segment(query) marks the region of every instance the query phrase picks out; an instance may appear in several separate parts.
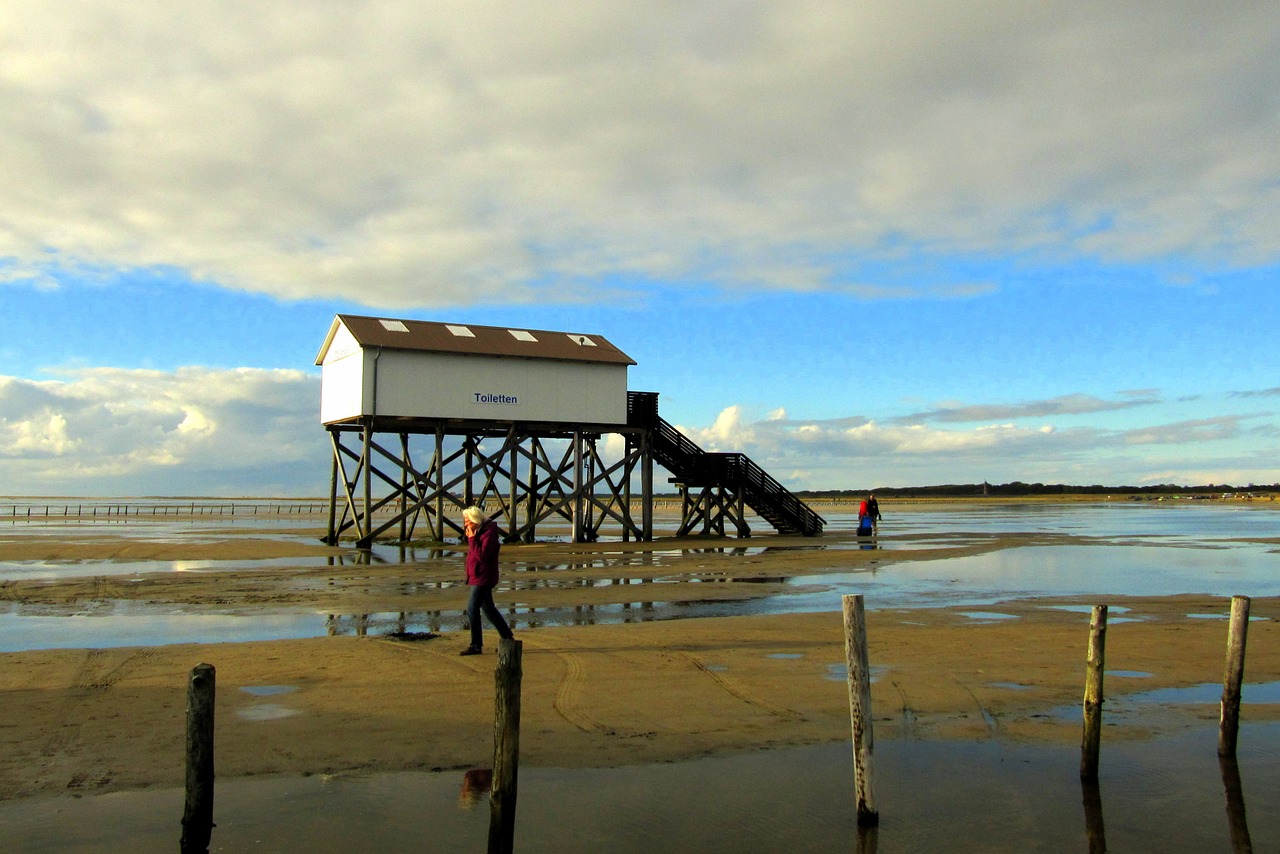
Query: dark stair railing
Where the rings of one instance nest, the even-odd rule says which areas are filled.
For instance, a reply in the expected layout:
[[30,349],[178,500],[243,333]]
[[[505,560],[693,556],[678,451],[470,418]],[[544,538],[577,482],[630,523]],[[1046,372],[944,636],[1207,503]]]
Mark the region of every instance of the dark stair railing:
[[826,521],[743,453],[708,453],[658,414],[656,392],[628,392],[628,421],[630,426],[647,427],[652,430],[654,458],[682,483],[697,487],[722,487],[736,489],[747,505],[782,533],[815,536],[822,533]]

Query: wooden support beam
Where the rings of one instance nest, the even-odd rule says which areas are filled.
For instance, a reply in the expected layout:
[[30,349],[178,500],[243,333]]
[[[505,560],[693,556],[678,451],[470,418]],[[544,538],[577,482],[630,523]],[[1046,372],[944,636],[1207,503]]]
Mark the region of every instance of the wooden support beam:
[[[619,525],[623,537],[652,538],[652,444],[645,429],[636,428],[628,431],[624,458],[607,463],[600,454],[598,433],[578,429],[569,434],[524,433],[518,425],[507,425],[502,432],[487,430],[458,430],[443,422],[432,425],[433,432],[405,430],[401,425],[393,433],[400,438],[393,452],[380,438],[375,424],[363,423],[342,428],[330,427],[333,446],[331,478],[331,523],[326,542],[352,536],[364,548],[391,530],[405,543],[425,515],[433,540],[440,541],[461,528],[448,511],[474,503],[483,505],[490,516],[505,520],[508,541],[533,541],[538,525],[550,519],[565,519],[578,541],[597,539],[606,526]],[[638,474],[651,480],[644,485],[645,524],[638,524],[632,512],[632,480]],[[421,471],[415,461],[415,435],[435,439],[429,462]],[[342,482],[343,514],[338,519],[338,479]],[[358,436],[358,448],[344,442],[344,432]],[[446,443],[456,438],[452,450]]]

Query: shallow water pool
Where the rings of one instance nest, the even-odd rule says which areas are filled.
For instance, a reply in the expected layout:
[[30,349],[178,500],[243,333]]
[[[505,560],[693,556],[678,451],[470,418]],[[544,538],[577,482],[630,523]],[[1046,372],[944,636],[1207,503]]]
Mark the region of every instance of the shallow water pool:
[[[863,593],[868,609],[959,606],[981,609],[1003,599],[1051,596],[1206,594],[1219,597],[1280,595],[1280,545],[1267,539],[1280,539],[1280,514],[1274,506],[1246,507],[1195,502],[1118,502],[1112,503],[963,505],[945,509],[895,509],[889,504],[879,537],[864,543],[839,536],[815,539],[798,547],[830,554],[830,563],[812,574],[766,580],[783,583],[786,590],[730,601],[669,595],[671,585],[707,582],[698,570],[681,570],[682,560],[708,551],[755,559],[769,548],[763,538],[634,553],[600,551],[575,563],[540,564],[518,559],[510,563],[497,597],[514,629],[711,617],[839,610],[843,593]],[[460,610],[361,614],[336,614],[256,607],[251,613],[106,600],[79,606],[75,612],[0,604],[0,652],[55,647],[147,646],[167,643],[266,640],[331,635],[461,631],[464,624]],[[461,555],[456,547],[419,548],[382,547],[340,556],[254,561],[148,561],[32,562],[0,565],[0,579],[111,575],[121,583],[144,572],[220,572],[298,566],[412,565],[424,574],[418,588],[451,584],[438,580],[460,571]],[[1064,544],[1017,547],[946,559],[910,560],[908,553],[930,545],[950,545],[1012,532],[1071,537]],[[630,601],[532,608],[521,600],[521,592],[542,587],[635,587]],[[856,572],[842,571],[842,550],[851,547],[883,551],[883,560]],[[591,580],[563,574],[564,570],[616,565],[617,577]],[[207,538],[210,531],[171,519],[165,536]],[[832,514],[828,531],[853,530],[853,517]],[[673,571],[655,576],[653,570],[670,566]]]
[[[873,774],[879,828],[862,834],[854,822],[852,755],[847,744],[768,751],[688,762],[608,769],[520,768],[515,849],[528,852],[645,854],[657,850],[679,854],[761,854],[830,851],[888,854],[911,852],[1150,851],[1199,853],[1241,851],[1250,839],[1261,850],[1280,837],[1280,812],[1270,806],[1280,781],[1280,724],[1242,726],[1238,764],[1218,763],[1215,726],[1145,742],[1108,741],[1102,749],[1098,787],[1081,787],[1078,748],[1019,745],[993,740],[968,742],[877,740]],[[211,851],[484,851],[489,821],[488,799],[462,771],[218,780]],[[0,849],[17,854],[173,851],[179,835],[184,792],[178,789],[0,803]]]

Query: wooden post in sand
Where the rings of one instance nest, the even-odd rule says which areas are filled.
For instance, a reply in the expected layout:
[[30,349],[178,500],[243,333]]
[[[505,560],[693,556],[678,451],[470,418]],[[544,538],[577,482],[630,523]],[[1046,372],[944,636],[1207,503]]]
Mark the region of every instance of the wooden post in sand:
[[522,642],[514,639],[502,639],[499,643],[497,668],[495,674],[494,764],[490,799],[491,811],[487,851],[491,854],[510,854],[513,850],[516,805],[519,750],[520,702],[522,671]]
[[858,826],[878,826],[878,818],[872,781],[874,741],[873,736],[869,660],[866,636],[866,626],[863,596],[859,594],[842,596],[848,685],[852,729]]
[[201,663],[191,671],[187,697],[187,736],[186,795],[180,844],[181,854],[193,854],[207,851],[213,826],[214,774],[214,705],[216,689],[216,673],[213,665]]
[[1218,755],[1234,757],[1236,753],[1247,632],[1249,617],[1250,597],[1236,596],[1232,600],[1227,654],[1221,703]]
[[1087,668],[1083,707],[1084,723],[1080,776],[1083,781],[1096,781],[1098,776],[1100,744],[1102,724],[1103,682],[1105,667],[1105,640],[1108,606],[1093,606],[1087,657]]

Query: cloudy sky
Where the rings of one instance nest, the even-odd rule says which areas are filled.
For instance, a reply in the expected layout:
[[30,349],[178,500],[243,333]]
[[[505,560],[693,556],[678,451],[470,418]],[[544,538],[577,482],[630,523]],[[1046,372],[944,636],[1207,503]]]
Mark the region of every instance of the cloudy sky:
[[325,494],[329,467],[314,359],[335,312],[602,333],[636,360],[629,387],[661,394],[661,413],[710,450],[745,451],[793,489],[1016,481],[1123,484],[1280,482],[1280,385],[1274,340],[1280,300],[1280,8],[1273,2],[802,2],[431,2],[334,0],[179,3],[11,0],[0,8],[0,495]]

